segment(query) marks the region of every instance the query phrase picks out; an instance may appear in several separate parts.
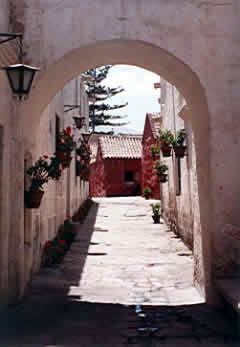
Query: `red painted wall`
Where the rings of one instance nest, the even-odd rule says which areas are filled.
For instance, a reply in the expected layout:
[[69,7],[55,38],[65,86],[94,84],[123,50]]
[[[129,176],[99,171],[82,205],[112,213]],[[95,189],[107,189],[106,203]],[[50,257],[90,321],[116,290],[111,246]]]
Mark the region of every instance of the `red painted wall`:
[[[105,176],[105,180],[106,196],[127,196],[131,195],[135,196],[141,194],[141,159],[105,159],[104,162]],[[129,182],[125,181],[125,171],[133,171],[133,181]]]
[[[96,197],[113,196],[126,196],[133,195],[133,196],[141,194],[141,159],[103,159],[100,149],[98,152],[97,158],[95,163],[91,164],[90,185],[90,196]],[[133,171],[133,182],[125,182],[125,171]]]
[[90,188],[90,196],[95,197],[102,197],[106,196],[106,191],[104,183],[105,183],[104,163],[103,162],[101,151],[99,149],[97,156],[96,161],[90,165],[90,169],[91,169],[90,173],[90,177],[89,181],[90,185],[89,190]]
[[156,143],[156,140],[153,135],[151,126],[148,117],[146,119],[142,143],[143,147],[142,164],[142,190],[147,186],[151,188],[152,190],[152,194],[151,198],[160,200],[160,185],[158,177],[156,174],[155,170],[153,168],[154,161],[153,161],[150,148],[152,144]]

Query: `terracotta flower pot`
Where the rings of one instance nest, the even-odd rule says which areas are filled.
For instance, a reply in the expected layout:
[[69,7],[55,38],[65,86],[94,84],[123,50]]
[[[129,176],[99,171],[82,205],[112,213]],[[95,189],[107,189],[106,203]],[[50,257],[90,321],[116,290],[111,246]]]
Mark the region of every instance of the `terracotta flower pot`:
[[69,167],[71,163],[72,158],[71,156],[71,152],[56,151],[58,152],[56,152],[58,160],[61,162],[62,166],[63,169]]
[[80,176],[82,180],[87,181],[89,180],[90,172],[88,168],[84,169],[82,169],[80,173]]
[[30,208],[39,208],[41,203],[42,198],[44,193],[44,191],[25,191],[24,196],[25,207]]
[[171,155],[172,147],[170,146],[161,146],[161,149],[163,157],[170,157]]
[[175,156],[179,158],[183,158],[185,156],[186,146],[175,146],[177,147],[173,147],[175,154]]
[[155,153],[152,153],[152,158],[154,162],[157,158],[158,156],[159,158],[159,154]]
[[161,183],[163,183],[167,182],[167,176],[169,175],[165,174],[159,174],[158,177],[159,175],[159,179]]
[[152,215],[152,217],[155,225],[156,224],[160,223],[160,215]]

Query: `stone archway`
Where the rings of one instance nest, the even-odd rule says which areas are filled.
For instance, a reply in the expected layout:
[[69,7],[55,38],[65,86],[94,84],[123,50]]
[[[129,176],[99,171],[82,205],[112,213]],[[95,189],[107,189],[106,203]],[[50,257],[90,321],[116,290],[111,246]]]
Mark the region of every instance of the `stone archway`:
[[29,99],[26,103],[23,111],[23,115],[25,124],[24,128],[25,148],[34,148],[34,138],[33,134],[37,131],[42,112],[59,90],[63,88],[65,84],[90,68],[97,66],[109,64],[125,64],[138,66],[146,69],[158,74],[170,83],[175,85],[186,100],[192,112],[193,117],[191,118],[196,144],[195,142],[197,156],[196,160],[199,197],[199,208],[200,214],[199,219],[201,234],[194,235],[195,243],[194,250],[196,283],[208,302],[211,301],[211,293],[212,289],[211,276],[211,243],[208,225],[209,221],[208,216],[210,200],[209,197],[209,162],[208,131],[209,123],[208,108],[204,90],[196,73],[186,64],[175,56],[155,45],[145,42],[137,40],[124,40],[119,39],[113,40],[100,41],[74,49],[52,64],[40,75],[35,87]]

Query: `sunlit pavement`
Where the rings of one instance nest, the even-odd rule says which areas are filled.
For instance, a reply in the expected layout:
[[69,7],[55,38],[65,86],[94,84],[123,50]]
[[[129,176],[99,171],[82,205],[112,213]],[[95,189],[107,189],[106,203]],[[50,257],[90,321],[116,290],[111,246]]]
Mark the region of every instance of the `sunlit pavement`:
[[11,309],[1,322],[0,346],[22,346],[101,347],[115,347],[128,345],[143,346],[238,346],[239,342],[233,339],[233,322],[224,320],[224,312],[217,312],[206,306],[192,284],[193,272],[193,261],[191,253],[175,235],[169,231],[165,224],[152,224],[150,201],[137,197],[128,198],[104,198],[94,199],[95,203],[83,224],[79,226],[79,231],[71,249],[60,266],[42,269],[39,275],[34,278],[31,289],[27,294],[26,300],[20,305]]

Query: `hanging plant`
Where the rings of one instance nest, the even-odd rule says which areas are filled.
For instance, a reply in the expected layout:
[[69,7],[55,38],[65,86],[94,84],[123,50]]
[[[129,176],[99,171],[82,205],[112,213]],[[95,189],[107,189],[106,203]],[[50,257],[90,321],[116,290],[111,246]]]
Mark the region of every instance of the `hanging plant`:
[[163,162],[159,160],[157,161],[156,161],[153,167],[157,172],[157,174],[159,177],[161,183],[163,183],[167,182],[167,173],[166,173],[168,169],[167,165]]
[[74,140],[74,135],[71,134],[71,127],[68,127],[61,132],[60,132],[57,138],[56,155],[56,156],[61,164],[63,169],[69,167],[72,159],[71,154],[71,153],[74,149],[76,146],[76,144]]
[[157,156],[158,158],[160,153],[160,148],[159,144],[153,144],[150,146],[151,152],[151,153],[153,160],[156,160]]
[[89,164],[83,161],[76,161],[76,176],[79,176],[81,179],[86,181],[89,180],[90,173],[90,169]]
[[186,137],[186,133],[185,129],[180,129],[182,130],[177,131],[176,136],[174,138],[173,143],[173,147],[175,154],[176,157],[183,158],[185,154],[186,148],[186,146],[184,146],[184,142]]
[[49,156],[45,155],[37,160],[34,165],[29,168],[26,172],[31,178],[31,183],[29,191],[25,191],[25,195],[24,198],[25,202],[25,206],[29,208],[37,208],[40,206],[42,198],[44,193],[43,186],[45,184],[50,180],[59,180],[62,171],[59,167],[59,163],[56,156],[51,157],[50,162],[48,161],[48,157]]
[[86,144],[82,141],[81,142],[79,146],[76,150],[77,155],[79,155],[82,161],[83,160],[88,162],[90,161],[92,152],[91,151],[90,146]]
[[172,145],[173,139],[174,141],[174,136],[171,131],[172,130],[166,129],[168,130],[159,130],[159,133],[158,138],[163,156],[164,157],[170,157],[171,155]]

